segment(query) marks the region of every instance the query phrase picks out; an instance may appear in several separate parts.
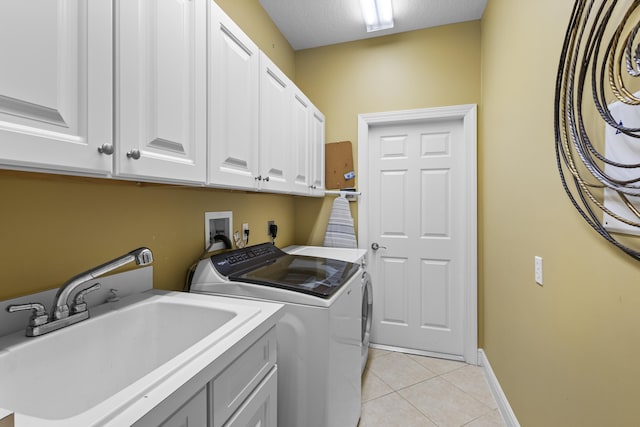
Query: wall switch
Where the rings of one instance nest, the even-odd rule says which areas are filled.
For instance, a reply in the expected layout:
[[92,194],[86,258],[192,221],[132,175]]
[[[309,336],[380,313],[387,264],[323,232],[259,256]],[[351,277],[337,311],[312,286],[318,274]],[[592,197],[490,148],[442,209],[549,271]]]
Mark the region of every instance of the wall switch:
[[534,276],[536,283],[542,286],[543,284],[543,262],[542,257],[538,256],[534,256]]

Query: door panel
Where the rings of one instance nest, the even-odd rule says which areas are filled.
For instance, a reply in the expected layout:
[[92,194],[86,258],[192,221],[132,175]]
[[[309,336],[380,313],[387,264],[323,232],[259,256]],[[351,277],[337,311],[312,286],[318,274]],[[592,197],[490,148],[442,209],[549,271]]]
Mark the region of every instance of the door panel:
[[371,189],[369,239],[381,246],[372,256],[374,295],[380,296],[374,301],[372,343],[457,356],[464,353],[464,294],[465,220],[466,181],[464,136],[462,119],[435,119],[419,123],[373,127],[369,133],[369,176]]
[[259,173],[259,48],[213,1],[211,5],[210,52],[209,68],[211,78],[210,82],[209,141],[209,183],[219,185],[238,188],[251,189],[258,187],[257,177]]
[[[119,22],[117,37],[118,44],[117,89],[118,104],[116,108],[118,136],[117,170],[120,175],[165,180],[204,183],[206,168],[206,0],[185,1],[167,0],[121,0],[116,4]],[[139,150],[140,156],[132,155],[133,150]]]
[[292,185],[292,177],[291,136],[290,129],[292,97],[292,86],[289,80],[262,51],[260,55],[261,68],[260,93],[260,142],[261,146],[260,161],[261,188],[268,191],[287,192],[291,191]]
[[0,70],[0,162],[20,166],[103,174],[109,174],[112,169],[112,158],[96,151],[101,144],[113,144],[112,125],[112,84],[111,11],[110,2],[106,0],[87,2],[75,0],[35,0],[27,2],[19,0],[5,0],[0,3],[0,51],[3,55]]
[[324,196],[325,178],[325,118],[323,114],[313,106],[313,111],[311,123],[312,128],[311,147],[312,152],[311,157],[310,173],[311,175],[310,181],[311,195]]
[[310,190],[310,153],[312,133],[311,128],[311,103],[302,93],[296,90],[293,97],[292,128],[293,164],[293,176],[292,183],[294,192],[300,194],[308,194]]
[[384,304],[378,306],[383,306],[383,311],[381,321],[387,324],[397,324],[404,327],[408,324],[407,290],[408,276],[408,259],[385,257],[381,261],[381,278],[384,283],[393,283],[394,286],[384,286]]

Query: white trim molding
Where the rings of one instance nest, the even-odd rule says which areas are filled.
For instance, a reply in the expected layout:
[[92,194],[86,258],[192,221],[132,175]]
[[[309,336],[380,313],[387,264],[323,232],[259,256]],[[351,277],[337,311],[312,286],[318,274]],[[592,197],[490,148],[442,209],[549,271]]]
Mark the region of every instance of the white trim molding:
[[466,198],[469,209],[466,216],[467,220],[466,228],[467,232],[466,239],[469,243],[467,247],[465,271],[465,303],[464,348],[463,357],[467,363],[477,365],[478,343],[477,252],[477,104],[466,104],[453,106],[363,114],[358,115],[358,188],[362,195],[359,200],[358,215],[358,241],[362,248],[369,242],[368,229],[369,195],[371,190],[368,183],[369,171],[368,159],[369,155],[369,130],[371,126],[402,124],[447,118],[463,120],[463,129],[467,151],[466,168],[468,172],[468,180],[466,184]]
[[482,368],[492,394],[495,400],[502,417],[507,427],[521,427],[500,385],[498,380],[493,371],[485,352],[481,348],[478,351],[478,363]]

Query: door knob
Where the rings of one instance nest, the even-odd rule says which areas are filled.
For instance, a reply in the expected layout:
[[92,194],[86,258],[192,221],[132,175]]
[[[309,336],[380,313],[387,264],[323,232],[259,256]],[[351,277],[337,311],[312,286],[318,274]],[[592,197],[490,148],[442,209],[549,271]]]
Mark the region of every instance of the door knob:
[[375,251],[376,251],[381,248],[386,249],[388,248],[385,246],[381,246],[376,242],[375,242],[371,244],[371,248]]
[[141,155],[140,151],[136,149],[132,149],[126,153],[127,157],[135,160],[140,159]]
[[98,147],[98,152],[101,154],[111,155],[114,153],[114,149],[113,145],[108,143],[105,143]]

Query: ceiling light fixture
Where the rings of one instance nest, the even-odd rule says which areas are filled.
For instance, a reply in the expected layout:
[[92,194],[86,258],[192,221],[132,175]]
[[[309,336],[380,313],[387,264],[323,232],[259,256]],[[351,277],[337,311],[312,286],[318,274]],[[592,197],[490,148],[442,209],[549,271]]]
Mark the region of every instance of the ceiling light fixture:
[[367,32],[377,31],[392,28],[394,27],[393,14],[391,0],[360,0],[362,10],[364,18],[366,24]]

